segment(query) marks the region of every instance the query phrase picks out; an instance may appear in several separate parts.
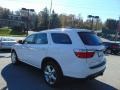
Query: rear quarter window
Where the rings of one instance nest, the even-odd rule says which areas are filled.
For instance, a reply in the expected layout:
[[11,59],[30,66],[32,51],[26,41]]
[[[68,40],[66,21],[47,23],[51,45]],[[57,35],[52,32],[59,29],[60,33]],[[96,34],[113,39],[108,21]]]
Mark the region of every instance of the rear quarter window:
[[63,33],[52,33],[51,36],[54,43],[59,44],[72,44],[72,42],[70,38],[67,34]]
[[95,34],[92,32],[78,32],[78,34],[81,39],[85,45],[92,45],[96,46],[97,45],[101,45],[102,43],[101,39]]

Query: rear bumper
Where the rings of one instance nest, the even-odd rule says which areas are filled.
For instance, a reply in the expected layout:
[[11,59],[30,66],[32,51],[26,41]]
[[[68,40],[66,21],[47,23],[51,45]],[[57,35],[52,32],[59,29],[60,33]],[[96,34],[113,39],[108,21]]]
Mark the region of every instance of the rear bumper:
[[113,52],[120,52],[120,48],[107,48],[106,51],[111,50]]
[[98,68],[106,64],[106,61],[103,61],[103,62],[97,65],[90,67],[90,69],[93,69]]
[[83,79],[87,78],[96,77],[102,75],[106,67],[106,61],[97,65],[93,66],[92,70],[87,63],[82,64],[80,63],[76,63],[76,64],[72,66],[72,63],[70,68],[69,66],[69,70],[68,68],[64,73],[63,71],[64,75],[65,76],[73,78],[78,78]]
[[86,77],[86,79],[92,79],[99,76],[103,75],[103,74],[105,70],[105,67],[104,69],[98,72],[93,74]]
[[114,52],[120,52],[120,48],[116,48],[118,49],[110,49]]
[[5,50],[10,49],[12,48],[0,48],[1,50]]
[[104,69],[100,71],[90,75],[86,77],[82,78],[78,77],[80,78],[76,77],[74,77],[66,76],[64,76],[71,79],[75,79],[86,80],[90,80],[95,78],[99,76],[102,76],[106,68],[104,68]]
[[1,46],[0,49],[11,49],[13,47],[11,46]]

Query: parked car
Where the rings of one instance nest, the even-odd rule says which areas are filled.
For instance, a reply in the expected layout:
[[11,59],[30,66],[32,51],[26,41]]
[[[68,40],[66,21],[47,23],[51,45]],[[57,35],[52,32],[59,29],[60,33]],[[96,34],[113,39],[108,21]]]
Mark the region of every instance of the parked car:
[[15,40],[16,39],[5,37],[0,37],[0,49],[11,49],[12,46],[17,43]]
[[65,29],[67,28],[61,29],[55,29],[43,31],[29,35],[26,39],[22,41],[20,39],[19,44],[14,45],[14,46],[12,49],[11,56],[11,60],[13,64],[19,64],[20,60],[21,61],[36,67],[42,69],[45,82],[51,86],[55,86],[59,83],[60,83],[64,75],[65,76],[66,76],[74,78],[80,78],[84,79],[89,78],[94,78],[98,76],[103,75],[103,73],[106,67],[106,60],[105,56],[103,52],[104,51],[104,47],[99,37],[95,34],[89,30],[81,29]]
[[120,43],[116,42],[103,42],[103,44],[104,44],[106,48],[106,52],[110,54],[113,54],[111,53],[115,54],[119,54],[120,52]]
[[112,53],[111,52],[111,51],[107,49],[110,47],[111,43],[109,42],[103,42],[103,44],[105,47],[105,52],[103,53],[108,54]]

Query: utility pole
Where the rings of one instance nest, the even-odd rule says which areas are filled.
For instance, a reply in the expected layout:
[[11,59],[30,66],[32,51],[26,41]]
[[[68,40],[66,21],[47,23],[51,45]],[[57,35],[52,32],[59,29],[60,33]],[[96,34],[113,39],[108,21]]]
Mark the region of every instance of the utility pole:
[[98,24],[99,16],[95,16],[94,18],[96,19],[96,31],[98,28]]
[[119,32],[120,32],[120,16],[119,19],[116,31],[115,38],[115,43],[117,41]]
[[50,18],[52,7],[52,0],[51,1],[50,8],[49,19],[48,28],[49,30],[51,21],[50,19],[52,18]]
[[26,11],[27,15],[24,15],[24,17],[27,17],[26,22],[27,29],[26,32],[26,36],[28,36],[28,32],[30,28],[30,12],[34,12],[34,9],[30,9],[22,8],[23,11]]
[[27,35],[28,37],[29,25],[29,9],[27,9],[28,16],[27,19]]
[[94,19],[98,20],[99,18],[99,16],[88,15],[88,18],[92,19],[91,20],[91,30],[93,30],[94,23]]
[[89,17],[91,21],[90,27],[92,31],[93,28],[93,16],[92,15],[88,15],[88,19]]

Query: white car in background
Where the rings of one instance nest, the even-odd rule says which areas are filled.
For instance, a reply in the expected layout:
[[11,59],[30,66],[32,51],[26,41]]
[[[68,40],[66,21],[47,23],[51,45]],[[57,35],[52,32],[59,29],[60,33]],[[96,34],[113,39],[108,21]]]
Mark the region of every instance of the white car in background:
[[99,37],[95,34],[89,30],[81,29],[69,29],[63,28],[61,29],[55,29],[43,31],[29,35],[24,41],[19,41],[19,44],[15,44],[13,48],[12,49],[11,56],[11,60],[13,64],[18,64],[20,60],[21,61],[24,62],[28,64],[36,67],[42,69],[42,70],[44,74],[44,79],[46,83],[52,86],[56,86],[62,79],[64,75],[65,76],[76,78],[94,78],[98,76],[103,75],[103,73],[106,67],[106,59],[104,53],[104,47]]
[[0,37],[0,49],[11,49],[13,45],[17,43],[15,39],[7,37]]

